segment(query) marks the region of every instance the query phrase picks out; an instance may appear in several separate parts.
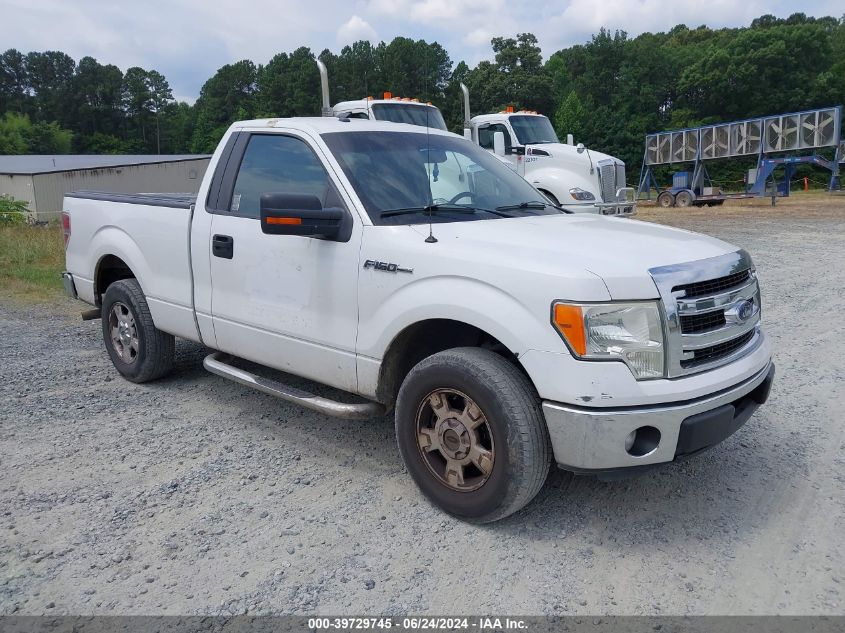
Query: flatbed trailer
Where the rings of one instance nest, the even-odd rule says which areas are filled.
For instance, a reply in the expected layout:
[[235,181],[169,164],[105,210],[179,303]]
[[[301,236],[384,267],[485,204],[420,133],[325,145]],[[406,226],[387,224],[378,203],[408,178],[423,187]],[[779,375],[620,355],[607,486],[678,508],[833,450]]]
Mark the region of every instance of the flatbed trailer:
[[[658,206],[666,208],[672,207],[707,206],[721,206],[725,200],[737,200],[764,197],[757,193],[742,193],[698,195],[691,189],[677,188],[669,188],[659,194],[656,201]],[[771,197],[773,207],[777,198],[788,197],[789,193],[777,191],[765,197]]]

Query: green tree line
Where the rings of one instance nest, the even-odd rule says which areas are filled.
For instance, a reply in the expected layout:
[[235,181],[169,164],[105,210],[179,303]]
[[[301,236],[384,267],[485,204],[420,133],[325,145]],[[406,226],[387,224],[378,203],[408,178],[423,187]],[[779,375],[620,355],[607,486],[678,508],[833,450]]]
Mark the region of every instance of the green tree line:
[[166,78],[157,71],[134,67],[125,71],[87,56],[77,62],[59,51],[22,53],[10,48],[0,58],[0,153],[210,153],[230,123],[244,118],[316,115],[320,112],[319,78],[314,61],[319,57],[328,67],[332,102],[378,95],[385,91],[430,101],[441,108],[452,130],[460,131],[462,118],[459,82],[469,85],[473,114],[502,110],[507,104],[548,114],[561,136],[571,132],[588,146],[620,157],[633,169],[640,165],[646,132],[845,103],[845,18],[814,18],[798,13],[784,19],[765,14],[746,27],[716,29],[679,25],[666,32],[629,36],[623,31],[601,30],[587,42],[557,51],[544,60],[536,37],[530,32],[491,40],[493,59],[470,68],[463,60],[455,64],[441,44],[401,37],[375,45],[361,40],[335,53],[326,49],[317,53],[305,47],[277,54],[263,66],[247,59],[223,66],[204,84],[194,105],[175,101]]

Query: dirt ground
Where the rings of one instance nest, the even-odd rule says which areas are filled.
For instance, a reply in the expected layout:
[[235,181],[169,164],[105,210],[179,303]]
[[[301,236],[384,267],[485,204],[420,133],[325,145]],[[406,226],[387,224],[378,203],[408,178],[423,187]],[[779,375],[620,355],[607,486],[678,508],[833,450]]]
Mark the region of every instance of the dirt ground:
[[642,208],[638,218],[708,233],[745,247],[755,258],[764,294],[764,321],[774,344],[778,373],[770,401],[736,435],[704,455],[628,480],[608,483],[555,471],[534,503],[507,520],[484,527],[465,525],[433,509],[419,494],[399,459],[390,418],[356,422],[329,419],[206,374],[201,365],[204,349],[185,342],[178,343],[178,373],[158,382],[139,386],[121,380],[111,366],[100,339],[100,321],[80,323],[71,303],[32,307],[0,302],[0,614],[438,613],[601,614],[842,614],[845,573],[845,344],[845,197],[795,196],[772,209],[768,202],[689,210]]

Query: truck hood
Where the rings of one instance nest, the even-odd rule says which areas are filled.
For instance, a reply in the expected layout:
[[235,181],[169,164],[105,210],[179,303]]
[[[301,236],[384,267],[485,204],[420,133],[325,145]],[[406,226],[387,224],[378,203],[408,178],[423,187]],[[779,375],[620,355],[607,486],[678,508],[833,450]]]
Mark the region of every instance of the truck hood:
[[[603,279],[612,300],[658,299],[657,289],[648,271],[655,267],[689,262],[736,252],[738,248],[720,240],[691,232],[630,219],[579,215],[554,215],[495,220],[434,224],[433,229],[434,236],[451,252],[460,252],[462,260],[495,261],[495,266],[546,274],[571,274],[578,269],[596,275]],[[413,229],[422,235],[428,235],[428,225],[412,225]]]
[[526,146],[526,150],[540,150],[549,154],[551,158],[573,164],[584,164],[589,168],[591,158],[594,166],[599,160],[610,159],[618,160],[613,157],[604,153],[586,148],[584,152],[578,153],[576,146],[569,145],[561,143],[545,143],[541,144],[530,144]]

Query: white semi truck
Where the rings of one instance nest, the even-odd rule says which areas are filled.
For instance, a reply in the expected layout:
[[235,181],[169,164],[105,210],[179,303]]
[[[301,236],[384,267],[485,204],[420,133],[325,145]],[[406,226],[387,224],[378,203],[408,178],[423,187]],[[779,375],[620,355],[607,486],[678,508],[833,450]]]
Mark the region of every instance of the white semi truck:
[[[589,150],[582,145],[565,144],[560,142],[548,118],[535,112],[519,112],[507,111],[470,118],[469,93],[465,85],[461,83],[464,99],[464,136],[493,153],[542,192],[552,202],[576,213],[596,213],[604,215],[631,215],[636,212],[635,189],[626,185],[625,162],[606,154]],[[437,107],[414,98],[393,96],[389,91],[380,99],[369,97],[330,105],[327,68],[317,59],[321,80],[323,116],[396,122],[447,130],[444,118]]]
[[[746,251],[711,237],[633,220],[566,212],[486,151],[456,134],[412,125],[330,117],[244,121],[231,126],[214,153],[197,196],[76,192],[65,197],[63,218],[67,271],[63,277],[68,293],[96,307],[90,318],[101,318],[104,345],[118,373],[137,384],[161,377],[174,367],[174,337],[189,339],[213,350],[203,365],[219,376],[333,416],[370,419],[394,410],[398,446],[411,476],[434,504],[467,521],[493,521],[520,509],[540,490],[552,462],[575,472],[610,473],[638,471],[696,454],[732,435],[768,397],[774,371],[770,344],[761,326],[760,292],[754,264]],[[282,383],[240,359],[323,383],[360,397],[335,401]],[[329,441],[318,448],[330,452],[338,448]]]
[[375,120],[409,124],[447,131],[447,127],[441,111],[430,103],[420,102],[417,98],[393,96],[391,92],[384,92],[381,99],[370,97],[362,99],[340,102],[331,107],[330,102],[327,70],[322,61],[316,60],[320,73],[322,97],[322,116],[332,116],[341,118]]
[[590,212],[605,215],[633,215],[636,211],[635,189],[627,186],[625,164],[620,159],[586,148],[583,144],[561,143],[549,119],[533,111],[515,111],[509,107],[503,112],[470,117],[469,91],[462,82],[464,109],[464,135],[475,143],[509,161],[517,172],[547,196],[552,202],[576,213]]

